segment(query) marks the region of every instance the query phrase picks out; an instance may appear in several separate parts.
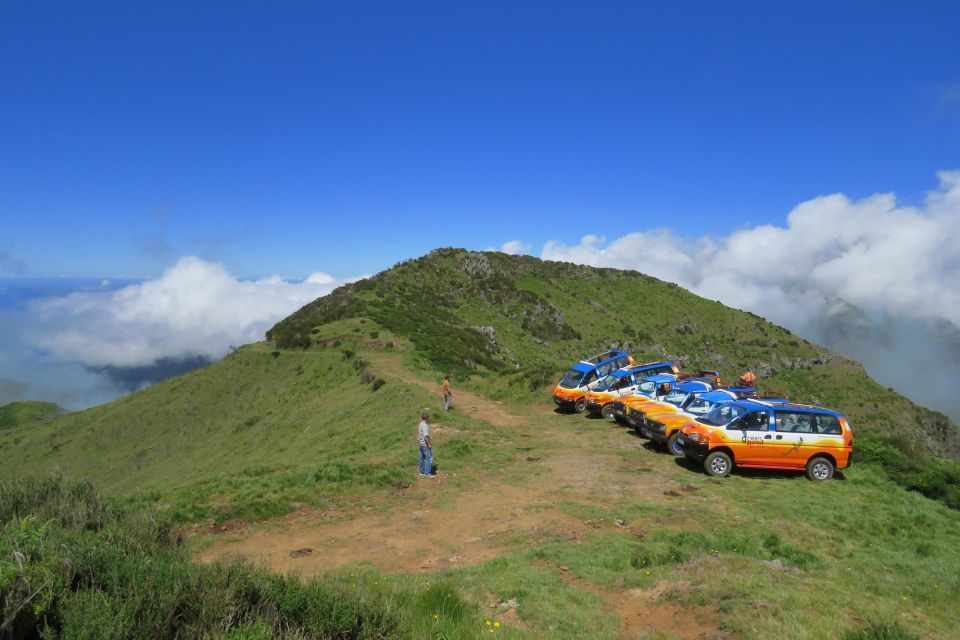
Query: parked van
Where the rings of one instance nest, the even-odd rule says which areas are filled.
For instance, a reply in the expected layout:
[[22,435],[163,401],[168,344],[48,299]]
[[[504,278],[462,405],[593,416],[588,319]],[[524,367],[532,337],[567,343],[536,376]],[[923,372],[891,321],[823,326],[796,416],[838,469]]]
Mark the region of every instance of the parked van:
[[[632,366],[612,373],[584,395],[587,411],[600,414],[605,418],[613,417],[610,403],[620,397],[641,394],[645,397],[662,398],[677,381],[676,368],[669,362],[659,362]],[[659,373],[667,371],[671,373]]]
[[684,407],[697,397],[712,390],[712,386],[708,383],[700,380],[687,379],[678,383],[660,400],[641,405],[642,411],[633,413],[643,416],[659,413],[675,413],[683,411]]
[[624,350],[611,350],[579,362],[567,371],[555,387],[553,396],[555,404],[563,408],[571,408],[581,414],[586,408],[583,398],[588,389],[592,388],[602,379],[614,371],[634,364],[634,359]]
[[650,439],[666,446],[667,450],[677,456],[684,456],[683,452],[676,443],[681,429],[691,423],[696,416],[704,415],[716,404],[741,399],[758,397],[753,388],[735,388],[733,389],[719,389],[690,395],[681,408],[663,411],[653,406],[632,407],[626,419],[639,433],[641,437]]
[[703,463],[705,471],[710,475],[720,477],[728,475],[735,466],[770,469],[788,469],[804,471],[809,479],[819,481],[832,478],[836,469],[846,468],[852,463],[853,437],[848,421],[838,412],[818,407],[787,402],[777,403],[758,400],[739,400],[719,404],[681,430],[677,443],[686,456]]
[[674,367],[671,373],[659,374],[645,378],[642,384],[635,393],[621,397],[612,402],[609,411],[609,417],[613,418],[619,423],[627,422],[627,416],[631,414],[632,410],[642,411],[641,407],[655,404],[658,406],[676,389],[679,382],[681,376]]

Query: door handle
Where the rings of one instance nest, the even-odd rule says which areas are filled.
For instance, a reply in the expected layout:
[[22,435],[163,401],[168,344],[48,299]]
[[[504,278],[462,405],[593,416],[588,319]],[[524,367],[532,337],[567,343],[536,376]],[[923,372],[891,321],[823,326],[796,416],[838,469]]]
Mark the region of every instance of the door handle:
[[778,440],[780,440],[784,437],[781,435],[777,435],[776,438]]
[[764,436],[764,439],[771,439],[771,434],[770,436],[769,434]]

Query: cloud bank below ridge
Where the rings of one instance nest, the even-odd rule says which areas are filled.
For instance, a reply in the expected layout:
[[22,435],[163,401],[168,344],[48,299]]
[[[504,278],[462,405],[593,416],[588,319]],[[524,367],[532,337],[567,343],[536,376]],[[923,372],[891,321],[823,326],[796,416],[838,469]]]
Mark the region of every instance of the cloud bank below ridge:
[[68,408],[77,409],[105,402],[148,384],[221,358],[230,347],[261,340],[269,327],[304,304],[328,293],[343,283],[325,273],[314,273],[301,282],[288,282],[276,276],[258,280],[241,280],[229,274],[222,265],[186,256],[157,278],[111,290],[90,290],[30,300],[20,309],[3,311],[3,322],[10,329],[4,333],[0,361],[0,404],[20,399],[38,399],[56,402]]

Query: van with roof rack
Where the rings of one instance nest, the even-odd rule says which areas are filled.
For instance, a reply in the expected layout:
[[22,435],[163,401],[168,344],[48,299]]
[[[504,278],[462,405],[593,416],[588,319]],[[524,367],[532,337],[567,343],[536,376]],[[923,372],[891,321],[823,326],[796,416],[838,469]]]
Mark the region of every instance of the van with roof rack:
[[599,381],[614,371],[634,364],[634,360],[626,350],[610,350],[574,364],[564,375],[554,389],[553,396],[555,404],[561,408],[572,409],[581,414],[586,409],[586,405],[583,397],[587,391],[597,385]]
[[664,410],[659,407],[647,406],[632,409],[628,417],[630,422],[642,437],[664,445],[668,451],[679,457],[684,455],[677,444],[677,438],[682,428],[692,422],[697,416],[705,414],[716,404],[742,399],[759,397],[753,388],[743,387],[744,388],[718,389],[698,394],[694,394],[684,402],[682,406]]
[[[630,402],[630,398],[625,398],[622,407],[617,407],[613,416],[622,424],[627,424],[638,430],[643,426],[642,417],[648,413],[657,413],[663,411],[680,411],[698,396],[713,390],[711,386],[702,380],[692,380],[688,378],[676,384],[663,398],[650,402],[634,403]],[[635,420],[638,417],[642,419],[638,425]]]
[[653,410],[668,410],[667,406],[678,410],[681,405],[692,400],[694,395],[710,391],[711,387],[708,383],[698,380],[693,380],[688,378],[677,383],[660,399],[655,400],[647,397],[641,398],[634,396],[623,397],[613,402],[611,411],[614,418],[619,424],[625,424],[639,430],[642,425],[634,423],[629,417],[632,409],[637,408],[633,413],[642,416],[644,411]]
[[786,402],[772,402],[760,400],[738,400],[719,404],[682,429],[676,443],[687,457],[702,463],[707,474],[717,477],[727,476],[735,467],[805,471],[809,480],[822,481],[832,478],[835,470],[850,467],[853,455],[853,435],[847,419],[839,412],[815,406]]
[[604,418],[613,418],[611,402],[621,397],[638,395],[651,399],[658,399],[664,396],[677,381],[676,368],[671,362],[659,362],[632,366],[615,372],[599,383],[596,387],[585,394],[586,410],[593,414],[599,413]]

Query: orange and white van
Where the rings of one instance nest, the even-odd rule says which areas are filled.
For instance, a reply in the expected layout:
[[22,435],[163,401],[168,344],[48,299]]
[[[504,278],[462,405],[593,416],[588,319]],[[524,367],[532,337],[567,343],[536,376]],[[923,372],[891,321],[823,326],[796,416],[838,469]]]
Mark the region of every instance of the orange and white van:
[[612,402],[620,398],[640,395],[654,399],[658,399],[668,392],[672,385],[676,383],[676,376],[672,373],[652,373],[656,371],[672,371],[673,365],[668,362],[635,365],[615,372],[584,396],[587,411],[594,414],[599,413],[606,419],[614,417],[612,410]]
[[820,481],[832,478],[835,470],[849,467],[852,462],[853,436],[848,421],[841,413],[818,407],[786,402],[769,402],[761,400],[737,400],[716,405],[707,413],[681,429],[677,444],[686,456],[703,463],[706,474],[718,477],[726,476],[736,467],[806,471],[808,479]]
[[584,395],[608,375],[617,370],[634,364],[634,359],[624,350],[611,350],[579,362],[573,365],[564,375],[555,387],[553,393],[554,402],[559,408],[572,409],[581,414],[586,408]]

